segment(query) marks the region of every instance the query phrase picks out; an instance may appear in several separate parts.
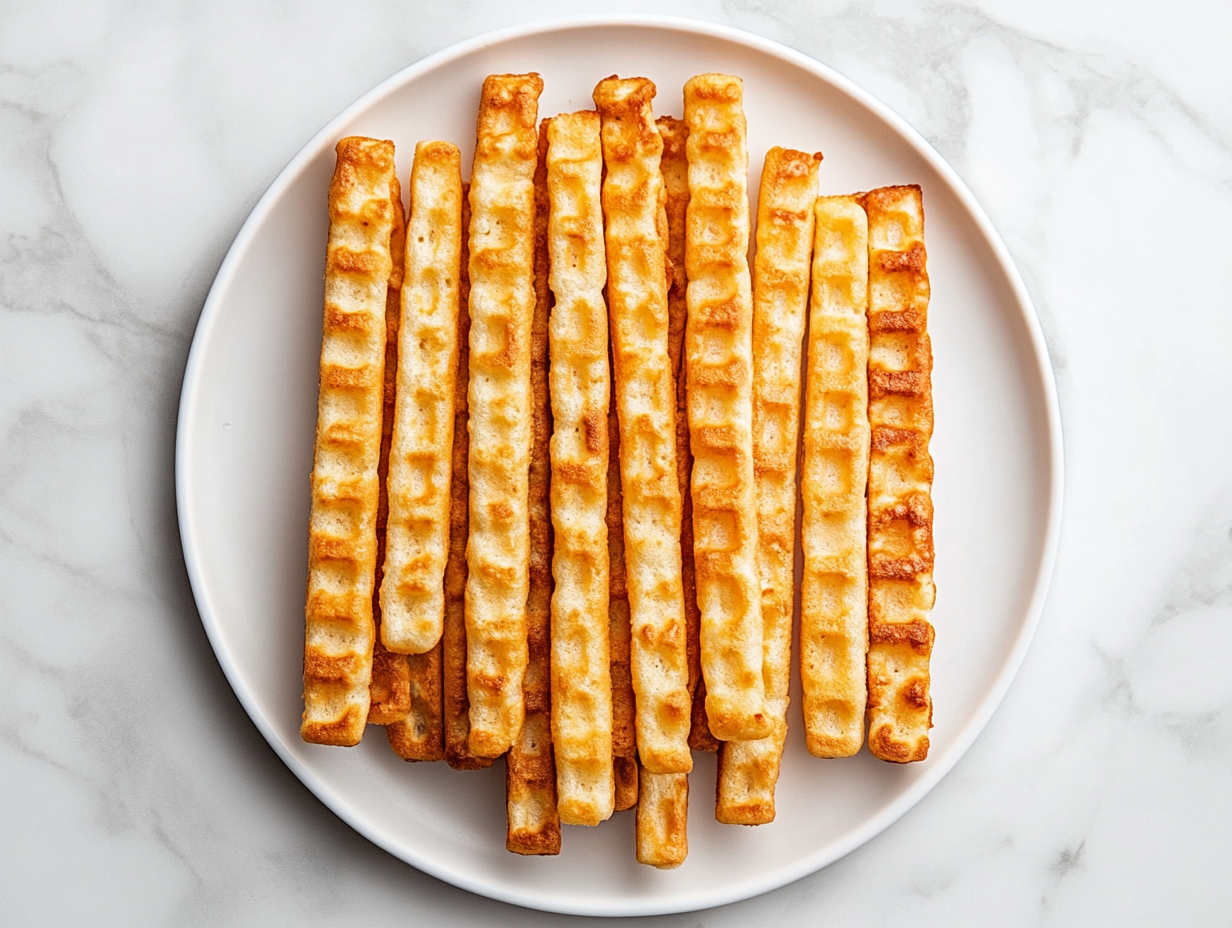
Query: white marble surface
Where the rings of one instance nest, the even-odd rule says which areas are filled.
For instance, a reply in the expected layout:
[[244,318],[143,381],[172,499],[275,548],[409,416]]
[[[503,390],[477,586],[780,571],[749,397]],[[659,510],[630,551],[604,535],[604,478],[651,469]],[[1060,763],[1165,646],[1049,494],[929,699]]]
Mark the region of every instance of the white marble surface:
[[[187,348],[210,281],[246,213],[286,161],[328,118],[379,80],[428,53],[493,27],[604,8],[588,2],[442,4],[6,2],[0,6],[0,672],[0,921],[7,925],[162,925],[561,924],[572,919],[519,910],[440,884],[366,843],[317,802],[280,763],[245,716],[211,654],[188,587],[177,531],[172,469],[175,417]],[[874,924],[901,919],[915,925],[1225,925],[1232,921],[1232,714],[1232,447],[1229,266],[1232,205],[1232,7],[1195,0],[1132,3],[987,0],[971,3],[656,0],[619,9],[681,14],[734,25],[787,43],[846,73],[910,120],[964,176],[1006,239],[1034,296],[1052,351],[1065,424],[1067,503],[1054,589],[1032,650],[1006,701],[974,748],[930,797],[880,837],[824,871],[748,903],[643,922],[678,926]]]

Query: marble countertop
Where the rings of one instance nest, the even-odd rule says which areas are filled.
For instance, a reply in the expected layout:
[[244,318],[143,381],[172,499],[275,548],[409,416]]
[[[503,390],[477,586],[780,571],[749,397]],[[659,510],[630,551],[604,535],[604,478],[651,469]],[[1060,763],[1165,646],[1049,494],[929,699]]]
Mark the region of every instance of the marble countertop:
[[[282,166],[331,116],[380,80],[430,52],[495,27],[605,9],[599,3],[331,4],[17,2],[0,5],[0,670],[8,700],[0,704],[0,892],[6,925],[201,925],[560,924],[575,920],[518,909],[438,883],[371,845],[322,806],[284,767],[246,716],[214,659],[194,605],[179,544],[173,478],[176,411],[188,348],[208,287],[243,219]],[[1225,267],[1232,249],[1232,6],[1201,2],[1083,3],[750,0],[657,0],[618,7],[728,23],[790,45],[845,73],[905,117],[947,157],[984,205],[1020,267],[1043,323],[1055,368],[1066,441],[1066,507],[1053,588],[1035,641],[1004,703],[973,748],[926,799],[878,838],[823,871],[754,900],[710,911],[642,920],[649,925],[1000,925],[1225,925],[1232,921],[1232,678],[1224,664],[1232,650],[1232,304]]]

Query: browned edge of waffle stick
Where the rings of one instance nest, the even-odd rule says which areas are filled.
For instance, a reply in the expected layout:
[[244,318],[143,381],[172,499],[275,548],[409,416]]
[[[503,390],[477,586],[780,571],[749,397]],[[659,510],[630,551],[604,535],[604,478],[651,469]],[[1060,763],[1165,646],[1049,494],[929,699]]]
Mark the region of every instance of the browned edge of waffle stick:
[[763,622],[763,671],[767,709],[774,729],[769,737],[753,741],[725,741],[720,751],[716,795],[716,819],[722,823],[754,825],[769,823],[775,819],[775,793],[787,731],[795,587],[794,580],[802,350],[806,326],[818,171],[822,155],[774,147],[767,152],[760,184],[753,283],[753,427],[758,519],[758,554]]
[[386,331],[385,314],[391,270],[390,241],[393,229],[392,189],[396,180],[393,142],[348,136],[335,147],[338,157],[328,196],[330,222],[326,258],[318,414],[311,490],[305,611],[303,740],[315,743],[350,746],[361,740],[369,711],[374,629],[372,606],[376,560],[376,527]]
[[[615,811],[622,811],[636,806],[638,791],[638,766],[636,757],[635,707],[630,664],[631,631],[624,562],[623,498],[620,479],[619,444],[619,429],[613,389],[611,393],[607,422],[609,455],[607,478],[607,515],[609,570],[609,654],[613,712],[613,759],[615,783]],[[609,341],[609,371],[612,371],[611,346]]]
[[553,541],[549,497],[551,479],[549,453],[552,424],[548,377],[548,331],[550,307],[548,234],[549,206],[547,173],[548,119],[539,123],[534,187],[534,266],[535,306],[531,332],[532,449],[528,482],[528,506],[530,542],[527,617],[528,664],[523,686],[526,715],[521,731],[506,755],[507,850],[524,855],[554,855],[560,852],[561,837],[551,725],[550,614],[553,585],[551,569]]
[[711,732],[720,739],[751,740],[768,736],[772,728],[766,709],[762,664],[761,592],[757,564],[757,517],[752,430],[752,295],[747,256],[750,228],[747,188],[747,144],[740,78],[707,73],[689,79],[684,88],[690,196],[687,214],[686,252],[688,323],[685,354],[688,383],[696,585],[701,617],[701,662],[706,685],[706,710]]
[[[450,546],[445,575],[445,611],[441,650],[442,708],[446,763],[456,770],[486,769],[494,759],[475,756],[469,749],[469,705],[466,682],[466,662],[467,642],[464,615],[464,596],[467,574],[465,551],[468,536],[469,512],[468,425],[469,341],[469,251],[468,236],[462,236],[459,287],[459,309],[457,325],[458,369],[455,387],[450,522]],[[464,183],[461,209],[462,227],[470,228],[469,184]]]
[[522,685],[528,659],[526,606],[529,589],[529,546],[528,485],[532,435],[530,345],[535,303],[533,264],[534,226],[534,173],[537,160],[537,102],[544,84],[537,73],[518,75],[491,75],[484,80],[477,122],[477,136],[469,196],[472,210],[469,233],[470,297],[469,459],[470,501],[465,608],[467,631],[467,686],[470,703],[469,750],[479,756],[495,757],[507,751],[522,729],[525,713]]
[[868,697],[869,749],[878,758],[902,764],[927,757],[932,714],[929,664],[935,632],[929,618],[935,601],[932,497],[933,463],[928,447],[933,428],[931,343],[927,331],[930,285],[927,273],[922,192],[918,185],[874,189],[862,197],[869,223],[869,414],[871,434],[868,505],[869,624]]
[[802,478],[802,521],[803,565],[799,659],[806,746],[817,757],[845,757],[857,753],[862,743],[866,685],[867,615],[866,498],[869,438],[867,405],[868,329],[867,322],[868,224],[858,196],[818,197],[811,288]]
[[650,80],[611,77],[598,83],[593,96],[603,121],[601,133],[606,171],[603,190],[614,381],[619,424],[626,576],[632,626],[631,660],[639,760],[646,770],[659,773],[688,772],[693,765],[687,742],[690,714],[683,600],[680,576],[680,498],[676,479],[674,428],[675,390],[667,348],[666,220],[660,162],[663,143],[654,125],[651,104],[656,89]]
[[380,456],[378,470],[377,546],[373,596],[374,638],[372,678],[370,685],[370,706],[367,720],[368,724],[389,725],[404,721],[411,707],[409,672],[405,656],[387,650],[381,641],[382,618],[379,595],[383,577],[388,506],[386,483],[393,430],[396,390],[398,337],[400,325],[406,230],[401,193],[395,167],[390,197],[394,225],[391,232],[390,247],[392,266],[387,288],[385,316],[386,331]]

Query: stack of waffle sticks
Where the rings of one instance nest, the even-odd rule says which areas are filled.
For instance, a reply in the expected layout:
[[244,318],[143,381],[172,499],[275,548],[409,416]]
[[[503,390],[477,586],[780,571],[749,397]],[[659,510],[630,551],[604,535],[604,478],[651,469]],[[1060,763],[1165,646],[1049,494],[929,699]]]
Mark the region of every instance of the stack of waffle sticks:
[[637,860],[664,869],[684,862],[692,751],[719,751],[716,819],[749,826],[770,822],[786,733],[793,646],[797,500],[802,498],[803,575],[797,648],[807,748],[816,757],[850,757],[867,741],[874,756],[902,764],[928,755],[932,585],[931,353],[926,326],[929,293],[920,188],[890,187],[850,196],[817,196],[820,155],[773,147],[762,168],[752,266],[746,127],[740,78],[706,73],[684,85],[684,120],[654,116],[652,81],[607,77],[594,90],[595,109],[538,120],[539,75],[491,75],[482,90],[470,184],[463,184],[458,147],[439,140],[416,145],[405,215],[391,141],[343,138],[331,186],[318,424],[313,470],[301,737],[312,743],[352,746],[376,723],[400,757],[474,771],[505,757],[508,850],[535,856],[560,852],[561,824],[594,825],[636,805]]

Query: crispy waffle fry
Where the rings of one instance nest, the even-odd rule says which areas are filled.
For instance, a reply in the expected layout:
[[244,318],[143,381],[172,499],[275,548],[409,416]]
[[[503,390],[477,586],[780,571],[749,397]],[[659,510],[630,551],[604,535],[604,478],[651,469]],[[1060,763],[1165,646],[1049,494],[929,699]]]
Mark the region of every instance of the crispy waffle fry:
[[397,351],[400,323],[405,244],[405,226],[400,187],[395,173],[391,187],[391,202],[393,221],[390,244],[392,267],[387,289],[385,316],[386,334],[378,497],[376,571],[374,581],[373,610],[375,629],[368,723],[384,725],[395,724],[407,718],[411,703],[408,667],[405,656],[387,650],[381,642],[382,617],[379,592],[382,583],[388,510],[387,485],[388,463],[392,439],[397,372]]
[[687,409],[687,378],[682,354],[687,323],[687,276],[685,272],[685,243],[687,208],[689,200],[687,153],[688,128],[684,120],[664,115],[655,122],[664,145],[660,168],[665,184],[668,236],[667,253],[671,271],[668,299],[669,309],[669,352],[676,389],[676,423],[677,481],[682,501],[681,538],[682,587],[686,622],[686,644],[688,664],[688,690],[693,701],[689,742],[690,749],[713,752],[720,744],[710,732],[705,714],[705,688],[700,665],[700,613],[696,597],[691,496],[689,486],[692,458],[689,448],[689,431]]
[[550,471],[549,450],[552,428],[548,375],[548,334],[551,294],[549,289],[547,141],[546,120],[539,126],[534,187],[535,204],[534,251],[535,308],[531,332],[531,382],[533,421],[533,444],[528,483],[530,550],[529,592],[527,602],[528,662],[522,688],[527,712],[521,732],[506,756],[507,831],[506,848],[512,852],[530,855],[552,855],[560,853],[560,820],[557,809],[556,770],[551,729],[550,644],[552,582],[551,566],[553,542],[549,500]]
[[928,449],[933,427],[931,383],[932,357],[927,325],[929,295],[921,189],[913,185],[877,189],[863,196],[869,230],[869,414],[871,438],[868,496],[869,639],[867,708],[870,752],[884,760],[901,763],[923,760],[928,754],[932,712],[929,665],[934,633],[929,617],[936,597],[933,577],[932,498],[933,462]]
[[328,195],[330,223],[326,262],[318,419],[314,457],[305,615],[303,740],[315,743],[351,746],[361,740],[369,710],[374,626],[372,599],[376,562],[376,535],[386,330],[384,318],[391,267],[390,241],[394,223],[391,192],[395,178],[393,142],[348,136],[337,144],[337,164]]
[[591,111],[557,116],[548,122],[548,161],[550,281],[555,302],[550,320],[551,398],[554,427],[551,440],[551,512],[555,541],[552,568],[556,584],[551,605],[551,670],[552,724],[561,822],[594,826],[612,815],[614,803],[608,601],[609,594],[606,517],[607,419],[609,400],[607,313],[603,293],[606,271],[600,191],[602,168],[599,116]]
[[754,741],[726,741],[720,750],[715,818],[722,823],[756,825],[775,820],[775,791],[787,729],[794,588],[794,559],[797,457],[799,432],[801,352],[807,314],[819,155],[772,147],[765,157],[758,202],[757,247],[753,275],[753,426],[758,508],[758,553],[764,627],[763,666],[767,708],[774,729],[769,737]]
[[380,594],[383,620],[381,638],[387,649],[402,653],[422,653],[434,647],[442,633],[444,605],[443,577],[448,554],[453,404],[457,356],[458,269],[461,251],[461,183],[459,150],[449,142],[430,141],[417,144],[410,186],[411,209],[406,238],[405,268],[398,353],[397,390],[388,478],[389,511],[383,581]]
[[665,193],[659,167],[662,143],[652,118],[653,82],[642,78],[623,80],[613,77],[599,82],[593,98],[602,118],[602,143],[607,174],[603,187],[615,391],[620,431],[626,576],[631,616],[631,667],[635,694],[638,753],[642,765],[651,772],[687,772],[693,765],[687,742],[690,714],[683,600],[680,576],[680,498],[676,480],[674,425],[675,390],[667,348],[668,309],[667,305]]
[[663,869],[673,869],[680,866],[686,858],[688,849],[687,840],[688,774],[648,774],[643,771],[640,781],[636,823],[637,862]]
[[771,731],[761,670],[763,628],[757,558],[757,513],[752,434],[752,298],[747,256],[750,223],[746,183],[747,147],[740,78],[708,73],[689,79],[684,89],[690,195],[686,237],[687,298],[689,313],[686,353],[691,450],[693,455],[692,490],[697,598],[701,612],[701,661],[706,684],[706,710],[711,732],[720,740],[765,738]]
[[[682,500],[681,541],[682,583],[686,623],[687,687],[692,704],[692,722],[689,738],[690,747],[715,743],[704,718],[704,694],[699,703],[697,690],[700,678],[699,613],[694,584],[692,523],[688,487],[691,459],[689,452],[686,381],[682,361],[687,318],[686,279],[684,261],[686,213],[689,199],[686,146],[688,131],[685,121],[665,116],[655,122],[664,146],[660,164],[666,195],[667,245],[670,279],[668,294],[668,350],[676,392],[675,444],[676,448],[677,484]],[[667,868],[678,866],[687,853],[688,774],[656,774],[642,771],[639,777],[639,792],[644,790],[646,800],[639,808],[636,823],[637,860],[644,863]]]
[[470,752],[493,758],[507,750],[520,732],[524,718],[523,678],[528,660],[526,609],[529,583],[529,519],[527,509],[531,432],[530,345],[534,306],[533,257],[534,192],[533,178],[537,157],[537,101],[544,83],[533,74],[489,76],[484,82],[477,124],[477,141],[469,196],[472,209],[470,228],[470,512],[466,598],[468,696],[470,701]]
[[868,464],[867,375],[868,351],[867,321],[868,223],[857,197],[824,197],[817,199],[810,319],[802,484],[804,565],[799,653],[807,750],[819,758],[855,755],[862,743],[865,695],[865,655],[867,647],[867,583],[865,498]]
[[[464,598],[467,576],[465,553],[469,522],[468,417],[469,343],[469,246],[467,237],[463,235],[459,280],[459,308],[457,324],[458,372],[455,385],[450,522],[450,548],[445,574],[445,596],[444,625],[440,648],[441,654],[442,706],[446,761],[453,769],[470,770],[486,768],[492,764],[493,759],[477,757],[469,750],[469,705],[466,676],[467,639],[464,617]],[[463,184],[462,228],[470,228],[469,185]],[[412,665],[417,664],[417,658],[411,658]]]

